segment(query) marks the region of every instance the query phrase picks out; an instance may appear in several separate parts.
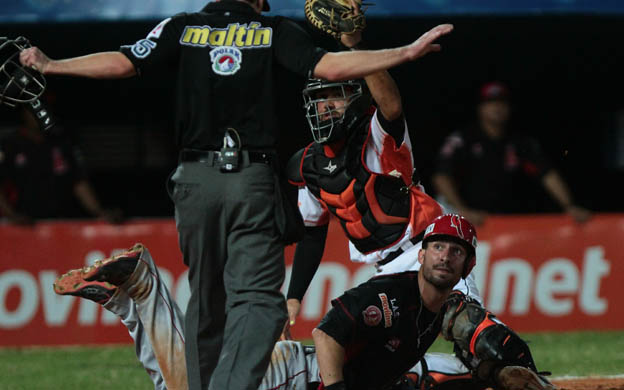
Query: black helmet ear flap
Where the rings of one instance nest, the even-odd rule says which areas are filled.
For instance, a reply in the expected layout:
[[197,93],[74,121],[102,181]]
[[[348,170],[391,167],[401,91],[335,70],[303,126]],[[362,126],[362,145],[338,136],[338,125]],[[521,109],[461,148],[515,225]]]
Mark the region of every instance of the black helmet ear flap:
[[29,103],[33,102],[41,96],[45,90],[46,85],[46,81],[43,75],[34,69],[28,68],[22,65],[19,60],[19,55],[21,51],[31,46],[28,40],[23,37],[19,37],[14,40],[11,40],[5,37],[0,37],[0,103],[13,107],[19,104]]
[[368,119],[367,114],[373,104],[373,100],[371,95],[367,89],[363,89],[361,94],[357,95],[350,101],[348,106],[345,112],[344,118],[343,125],[348,132],[356,126],[360,120],[364,119]]

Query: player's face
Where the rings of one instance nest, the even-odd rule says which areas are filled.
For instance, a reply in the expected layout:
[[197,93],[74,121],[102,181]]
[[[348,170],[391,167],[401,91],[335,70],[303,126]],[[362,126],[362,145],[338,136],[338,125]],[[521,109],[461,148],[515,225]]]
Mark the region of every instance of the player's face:
[[420,250],[419,255],[419,260],[422,265],[419,272],[423,272],[424,279],[439,289],[448,289],[453,287],[461,278],[465,261],[466,261],[468,253],[465,247],[457,242],[442,240],[433,240],[428,243],[427,247]]
[[339,118],[344,114],[347,102],[342,92],[341,88],[329,88],[318,91],[315,96],[315,99],[321,99],[317,103],[317,111],[319,114],[321,120],[328,120],[330,117]]

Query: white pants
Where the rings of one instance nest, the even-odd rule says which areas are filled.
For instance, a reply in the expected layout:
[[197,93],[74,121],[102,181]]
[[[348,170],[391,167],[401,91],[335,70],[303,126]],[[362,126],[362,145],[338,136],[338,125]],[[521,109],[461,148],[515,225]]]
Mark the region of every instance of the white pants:
[[[176,303],[171,297],[168,288],[161,280],[160,275],[146,247],[138,261],[136,269],[125,283],[120,286],[104,307],[119,316],[134,341],[137,357],[152,379],[156,390],[188,390],[185,356],[184,352],[183,315]],[[308,352],[301,342],[289,341],[279,341],[275,345],[267,371],[258,390],[305,390],[308,382],[321,382],[315,354]]]

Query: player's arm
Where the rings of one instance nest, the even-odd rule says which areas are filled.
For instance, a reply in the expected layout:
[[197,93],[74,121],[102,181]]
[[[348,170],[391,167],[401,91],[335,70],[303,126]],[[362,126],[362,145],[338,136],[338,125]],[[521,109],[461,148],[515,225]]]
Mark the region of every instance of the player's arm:
[[287,305],[289,318],[284,330],[284,337],[289,339],[289,328],[294,322],[300,311],[301,301],[321,261],[325,246],[329,221],[329,212],[307,188],[301,171],[304,158],[307,152],[307,147],[296,152],[289,160],[286,166],[288,181],[292,184],[298,186],[298,207],[306,225],[303,239],[296,246],[287,297]]
[[316,349],[317,359],[321,376],[325,389],[345,389],[344,384],[343,368],[344,364],[345,350],[333,337],[329,335],[319,328],[315,328],[312,333],[313,338]]
[[58,60],[51,59],[37,47],[31,47],[20,52],[20,60],[23,65],[32,67],[40,72],[44,74],[51,74],[73,76],[77,76],[100,79],[110,79],[127,78],[136,75],[136,71],[131,61],[123,54],[119,52],[101,52],[73,58]]
[[293,325],[300,311],[301,302],[310,284],[312,279],[320,264],[324,250],[328,231],[328,225],[320,226],[306,226],[304,237],[297,245],[295,251],[289,287],[287,294],[287,301],[289,320],[290,325]]
[[[379,110],[385,119],[390,123],[402,116],[402,102],[399,90],[394,80],[386,70],[382,70],[371,74],[364,78],[371,94],[376,103]],[[362,43],[361,31],[357,31],[351,34],[343,34],[342,42],[348,48],[353,49]]]

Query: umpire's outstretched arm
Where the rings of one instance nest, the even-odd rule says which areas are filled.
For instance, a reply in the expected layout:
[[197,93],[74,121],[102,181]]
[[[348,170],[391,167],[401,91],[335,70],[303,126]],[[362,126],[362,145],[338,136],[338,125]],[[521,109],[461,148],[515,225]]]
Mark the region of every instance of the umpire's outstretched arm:
[[325,54],[317,64],[314,70],[313,77],[332,81],[358,79],[379,71],[388,69],[404,63],[415,60],[424,56],[430,52],[436,52],[441,50],[441,45],[434,43],[439,37],[449,34],[453,29],[453,24],[443,24],[435,27],[424,34],[411,44],[391,49],[373,50],[368,50],[349,52],[330,52]]
[[[324,55],[314,68],[313,77],[333,81],[355,79],[411,61],[415,60],[431,52],[442,50],[440,45],[434,43],[439,37],[450,33],[453,29],[452,24],[442,24],[428,31],[411,44],[391,49],[358,51],[352,52],[331,52]],[[43,74],[58,74],[103,79],[129,78],[137,74],[133,65],[127,57],[120,52],[103,52],[61,60],[52,60],[36,46],[21,51],[20,56],[20,62],[24,65],[29,66]]]

